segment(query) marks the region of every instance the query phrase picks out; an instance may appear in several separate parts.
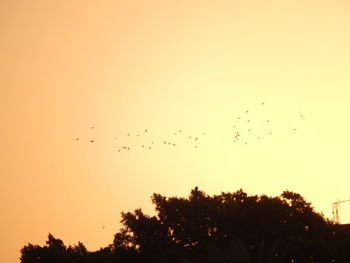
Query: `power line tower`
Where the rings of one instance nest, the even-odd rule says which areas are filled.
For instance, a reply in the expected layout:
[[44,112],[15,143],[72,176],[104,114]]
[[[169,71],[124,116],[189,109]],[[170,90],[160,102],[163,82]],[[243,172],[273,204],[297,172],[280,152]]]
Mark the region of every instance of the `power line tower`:
[[346,200],[338,201],[332,203],[333,212],[332,210],[333,216],[333,221],[338,224],[340,223],[339,216],[339,211],[338,213],[339,206],[341,203],[348,202],[350,201],[350,199]]

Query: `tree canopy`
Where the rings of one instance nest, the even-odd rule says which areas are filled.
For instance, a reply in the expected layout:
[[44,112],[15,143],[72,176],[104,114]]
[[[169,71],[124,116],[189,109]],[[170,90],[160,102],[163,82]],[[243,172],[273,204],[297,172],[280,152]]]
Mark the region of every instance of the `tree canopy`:
[[159,194],[153,194],[152,199],[156,212],[154,216],[147,215],[140,209],[121,214],[122,229],[116,233],[112,244],[95,252],[89,252],[82,243],[72,247],[66,247],[60,239],[56,239],[50,233],[45,247],[29,244],[22,249],[21,263],[69,262],[243,262],[345,262],[350,256],[350,236],[330,220],[325,219],[323,215],[314,211],[313,207],[300,194],[285,190],[280,196],[272,197],[264,195],[249,195],[241,189],[235,192],[210,196],[195,187],[187,198],[181,197],[166,197]]

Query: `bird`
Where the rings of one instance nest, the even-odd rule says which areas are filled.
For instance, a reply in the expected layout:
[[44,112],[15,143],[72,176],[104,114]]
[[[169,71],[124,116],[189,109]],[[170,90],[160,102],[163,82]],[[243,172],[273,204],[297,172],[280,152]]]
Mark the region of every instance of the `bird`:
[[162,143],[166,144],[168,142],[165,141]]
[[90,140],[91,143],[95,142],[93,141],[95,140]]
[[195,140],[198,140],[198,137],[196,137]]
[[301,112],[300,113],[300,117],[305,120],[305,118]]
[[147,128],[146,130],[145,128],[145,132],[148,132]]
[[146,146],[142,145],[142,149],[143,148]]
[[128,136],[130,136],[129,132],[127,135]]
[[174,147],[176,144],[173,144]]
[[250,112],[248,111],[250,110],[246,110],[246,113]]
[[76,141],[80,140],[78,139],[80,138],[76,138]]
[[151,147],[148,148],[151,149]]
[[91,125],[91,129],[94,129],[96,127],[92,126]]
[[264,105],[264,102],[262,102],[261,105]]

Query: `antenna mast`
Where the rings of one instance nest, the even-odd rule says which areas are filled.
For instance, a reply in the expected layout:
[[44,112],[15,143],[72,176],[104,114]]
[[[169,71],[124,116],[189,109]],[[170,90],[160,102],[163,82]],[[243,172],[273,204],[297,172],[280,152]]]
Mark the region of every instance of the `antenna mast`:
[[332,210],[333,216],[333,221],[338,224],[340,224],[339,215],[338,208],[339,210],[339,205],[342,203],[350,201],[350,199],[346,200],[338,201],[332,203],[333,212]]

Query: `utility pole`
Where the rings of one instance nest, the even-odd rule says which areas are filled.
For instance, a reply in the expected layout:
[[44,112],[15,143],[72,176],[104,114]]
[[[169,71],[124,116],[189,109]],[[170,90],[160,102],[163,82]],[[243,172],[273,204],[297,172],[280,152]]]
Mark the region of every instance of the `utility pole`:
[[339,211],[338,213],[339,206],[341,203],[348,202],[350,201],[350,199],[346,200],[338,201],[332,203],[333,212],[332,210],[333,216],[333,221],[338,224],[340,223],[339,216]]

